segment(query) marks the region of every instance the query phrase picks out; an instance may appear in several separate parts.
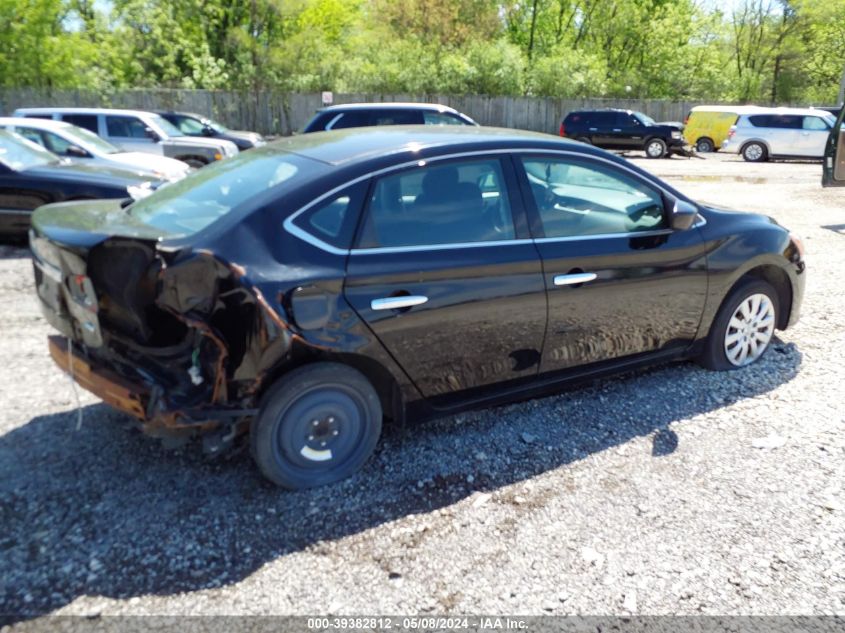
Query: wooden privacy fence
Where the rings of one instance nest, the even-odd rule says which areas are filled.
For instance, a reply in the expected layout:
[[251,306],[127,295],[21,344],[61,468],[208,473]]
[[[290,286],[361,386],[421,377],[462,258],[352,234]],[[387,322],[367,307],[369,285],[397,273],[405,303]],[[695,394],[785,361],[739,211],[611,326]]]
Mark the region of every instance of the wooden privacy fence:
[[[193,112],[213,117],[231,128],[251,130],[270,135],[289,135],[300,131],[321,105],[321,94],[293,94],[268,91],[250,92],[157,89],[124,91],[105,93],[65,90],[21,89],[0,89],[0,112],[7,116],[18,107],[59,106],[113,107],[149,110],[172,109]],[[704,103],[699,101],[681,101],[589,98],[581,99],[560,99],[540,97],[499,97],[475,95],[458,96],[395,94],[334,94],[334,104],[374,101],[398,102],[407,101],[441,103],[452,107],[468,115],[483,125],[524,129],[557,134],[561,119],[566,113],[575,109],[616,107],[642,111],[659,121],[683,121],[691,107]]]

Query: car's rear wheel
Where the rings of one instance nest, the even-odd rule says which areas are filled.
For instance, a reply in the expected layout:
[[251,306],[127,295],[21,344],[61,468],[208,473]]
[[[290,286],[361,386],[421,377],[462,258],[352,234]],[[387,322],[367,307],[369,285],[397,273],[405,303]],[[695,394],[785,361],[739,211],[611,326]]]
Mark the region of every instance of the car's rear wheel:
[[749,162],[764,162],[767,158],[767,150],[762,144],[755,142],[750,142],[742,149],[742,155],[745,160]]
[[715,151],[715,144],[710,138],[704,137],[697,140],[696,145],[696,151],[700,153],[709,153]]
[[701,364],[708,368],[718,370],[729,370],[744,367],[758,360],[770,345],[778,319],[780,307],[777,292],[769,283],[761,280],[749,280],[736,287],[724,301],[713,323],[700,360]]
[[647,141],[645,148],[645,152],[648,158],[656,159],[664,157],[667,151],[667,145],[662,139],[656,138],[652,138]]
[[299,368],[283,376],[264,398],[259,413],[252,422],[250,441],[253,457],[262,473],[277,485],[290,489],[301,489],[335,482],[351,475],[360,469],[373,452],[380,436],[382,424],[382,410],[378,395],[366,377],[352,367],[336,363],[319,363]]

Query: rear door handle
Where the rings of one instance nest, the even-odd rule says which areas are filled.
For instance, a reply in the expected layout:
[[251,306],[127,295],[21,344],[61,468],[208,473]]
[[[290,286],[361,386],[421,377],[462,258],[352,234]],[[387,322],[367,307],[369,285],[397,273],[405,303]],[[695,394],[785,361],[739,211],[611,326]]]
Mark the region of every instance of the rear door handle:
[[566,274],[560,275],[556,275],[553,280],[555,286],[562,286],[580,284],[589,282],[594,280],[598,277],[596,273],[583,272],[581,273]]
[[374,299],[371,302],[371,310],[393,310],[397,309],[408,308],[426,303],[429,297],[418,295],[405,295],[399,296]]
[[619,129],[613,129],[613,132],[620,132],[623,130]]
[[597,131],[597,128],[592,127],[588,129],[590,130],[588,131]]

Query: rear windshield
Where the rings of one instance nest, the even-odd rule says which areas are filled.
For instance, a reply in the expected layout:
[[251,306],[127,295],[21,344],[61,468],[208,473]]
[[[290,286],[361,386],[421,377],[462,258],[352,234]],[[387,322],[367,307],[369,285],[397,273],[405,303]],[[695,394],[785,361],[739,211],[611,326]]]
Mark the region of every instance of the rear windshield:
[[198,232],[235,209],[262,195],[272,187],[281,190],[292,189],[321,171],[319,163],[304,157],[271,150],[255,149],[204,167],[183,180],[163,186],[153,194],[136,202],[127,208],[127,212],[140,221],[163,231],[171,237],[185,237]]

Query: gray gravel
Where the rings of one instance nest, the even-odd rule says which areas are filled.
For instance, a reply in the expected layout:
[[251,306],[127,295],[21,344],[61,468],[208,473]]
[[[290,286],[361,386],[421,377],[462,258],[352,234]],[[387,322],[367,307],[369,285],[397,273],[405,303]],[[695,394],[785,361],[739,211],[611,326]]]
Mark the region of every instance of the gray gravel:
[[225,461],[207,462],[192,448],[171,452],[131,429],[127,419],[80,391],[82,422],[77,429],[76,398],[67,378],[52,366],[46,350],[47,328],[33,299],[30,264],[23,249],[0,247],[2,345],[0,439],[0,611],[25,619],[44,614],[339,614],[510,613],[533,614],[845,614],[845,410],[840,393],[845,380],[845,291],[845,189],[821,190],[818,164],[799,163],[751,165],[733,157],[708,156],[706,160],[635,160],[694,196],[720,204],[768,213],[806,238],[809,266],[807,296],[800,325],[781,334],[762,361],[737,373],[712,373],[685,362],[572,388],[555,396],[457,416],[406,429],[388,428],[375,458],[355,477],[336,486],[296,493],[283,492],[266,483],[244,453]]

